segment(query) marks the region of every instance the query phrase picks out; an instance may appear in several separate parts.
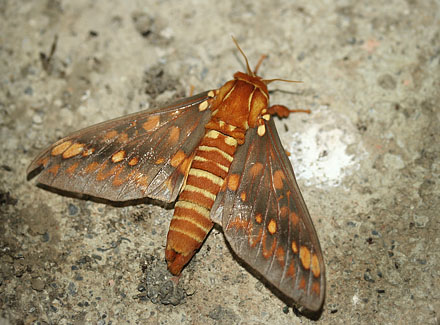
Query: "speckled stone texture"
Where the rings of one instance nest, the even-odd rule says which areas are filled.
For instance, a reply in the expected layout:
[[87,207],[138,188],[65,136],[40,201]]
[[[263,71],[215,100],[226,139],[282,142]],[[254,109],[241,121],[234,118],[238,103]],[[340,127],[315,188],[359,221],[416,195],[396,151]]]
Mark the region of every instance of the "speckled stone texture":
[[[114,1],[0,0],[0,324],[308,324],[314,321],[298,316],[232,257],[220,229],[215,229],[177,282],[169,278],[164,261],[164,247],[172,209],[148,202],[133,206],[119,206],[60,195],[39,188],[26,180],[25,169],[39,150],[76,129],[185,96],[193,84],[196,92],[218,87],[245,66],[229,35],[235,35],[253,65],[263,53],[269,55],[260,70],[262,77],[302,80],[303,84],[271,83],[271,103],[312,110],[312,115],[296,114],[278,123],[281,138],[290,157],[321,241],[327,267],[327,298],[319,322],[325,324],[438,324],[440,316],[440,179],[440,30],[440,1],[291,1],[287,0],[241,1]],[[51,49],[57,34],[56,48]]]

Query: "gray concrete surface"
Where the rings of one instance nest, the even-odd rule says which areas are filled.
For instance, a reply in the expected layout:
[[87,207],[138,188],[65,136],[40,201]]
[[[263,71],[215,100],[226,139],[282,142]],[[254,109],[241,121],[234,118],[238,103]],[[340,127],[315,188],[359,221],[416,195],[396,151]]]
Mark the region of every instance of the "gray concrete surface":
[[[39,150],[76,129],[154,105],[187,94],[192,84],[197,92],[218,87],[238,70],[243,70],[243,62],[229,36],[234,35],[254,65],[262,54],[270,55],[260,70],[263,77],[302,80],[302,84],[272,83],[272,102],[314,111],[311,115],[296,114],[278,123],[283,143],[288,151],[317,230],[325,256],[327,268],[327,299],[319,322],[323,324],[439,324],[440,310],[439,162],[440,142],[440,3],[436,1],[301,1],[117,1],[1,1],[0,6],[0,311],[0,324],[310,324],[312,320],[298,316],[233,258],[219,229],[213,231],[196,257],[185,270],[172,304],[163,305],[160,281],[167,277],[163,260],[167,228],[173,210],[150,204],[121,207],[63,196],[39,188],[25,178],[25,169]],[[59,35],[55,52],[48,60],[55,35]]]

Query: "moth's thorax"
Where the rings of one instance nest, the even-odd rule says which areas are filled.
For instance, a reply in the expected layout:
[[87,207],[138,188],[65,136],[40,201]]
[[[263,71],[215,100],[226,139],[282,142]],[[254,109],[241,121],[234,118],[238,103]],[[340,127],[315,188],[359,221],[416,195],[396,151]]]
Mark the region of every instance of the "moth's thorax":
[[269,101],[267,86],[262,82],[260,77],[240,72],[234,73],[234,79],[227,82],[220,88],[211,108],[213,112],[213,116],[217,119],[234,126],[243,130],[256,127],[259,118],[263,115],[262,111],[268,107]]

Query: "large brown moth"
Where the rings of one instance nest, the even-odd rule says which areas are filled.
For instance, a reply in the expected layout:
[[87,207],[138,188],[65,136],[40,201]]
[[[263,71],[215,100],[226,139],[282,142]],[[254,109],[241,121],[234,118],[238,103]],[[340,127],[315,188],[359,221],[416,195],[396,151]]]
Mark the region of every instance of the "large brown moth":
[[65,191],[81,193],[113,201],[128,201],[147,197],[167,202],[177,201],[169,229],[165,255],[170,273],[178,275],[200,247],[215,223],[222,226],[226,238],[235,254],[256,271],[283,294],[310,311],[321,310],[325,294],[325,275],[323,258],[317,235],[299,189],[289,160],[281,144],[272,116],[286,117],[292,111],[281,105],[269,106],[268,84],[278,79],[263,79],[256,75],[259,66],[252,72],[245,54],[233,39],[246,61],[247,73],[237,72],[232,79],[218,89],[208,91],[182,100],[168,106],[139,112],[101,123],[78,131],[58,141],[40,153],[27,169],[29,179],[39,173],[38,183]]

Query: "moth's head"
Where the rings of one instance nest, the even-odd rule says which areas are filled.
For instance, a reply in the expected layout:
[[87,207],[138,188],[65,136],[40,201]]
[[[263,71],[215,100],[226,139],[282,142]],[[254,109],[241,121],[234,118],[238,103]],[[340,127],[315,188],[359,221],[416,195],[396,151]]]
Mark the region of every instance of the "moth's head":
[[264,79],[257,75],[258,70],[262,62],[268,56],[263,55],[258,62],[254,70],[251,69],[247,58],[245,54],[234,37],[232,38],[236,46],[245,59],[247,73],[237,71],[234,75],[234,79],[246,82],[248,84],[254,87],[254,90],[249,98],[249,116],[248,121],[249,127],[254,127],[262,124],[262,119],[269,119],[269,117],[267,109],[269,105],[269,92],[267,86],[270,83],[276,81],[293,82],[297,83],[301,81],[296,81],[281,79]]

